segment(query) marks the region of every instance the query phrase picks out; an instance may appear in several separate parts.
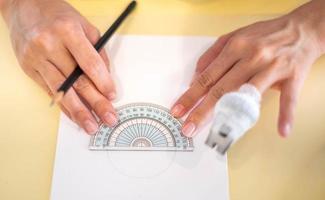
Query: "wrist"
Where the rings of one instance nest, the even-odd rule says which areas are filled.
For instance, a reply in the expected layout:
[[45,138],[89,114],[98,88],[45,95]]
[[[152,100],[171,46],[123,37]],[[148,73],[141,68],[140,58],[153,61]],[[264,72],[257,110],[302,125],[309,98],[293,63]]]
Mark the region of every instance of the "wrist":
[[307,3],[305,4],[288,14],[288,17],[292,19],[295,23],[299,25],[304,32],[305,32],[315,45],[314,46],[319,49],[318,50],[320,55],[324,54],[325,52],[325,1],[323,0],[314,0]]

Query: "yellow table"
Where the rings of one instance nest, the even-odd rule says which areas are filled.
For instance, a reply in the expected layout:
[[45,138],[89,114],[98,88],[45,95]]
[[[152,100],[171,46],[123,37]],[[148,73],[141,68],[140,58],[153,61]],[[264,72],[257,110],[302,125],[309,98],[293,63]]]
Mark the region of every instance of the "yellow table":
[[[325,199],[325,107],[323,103],[325,99],[325,59],[317,61],[306,82],[301,96],[296,115],[296,121],[293,135],[287,140],[281,139],[276,132],[276,125],[278,109],[278,93],[270,92],[264,97],[262,116],[257,126],[229,152],[230,195],[232,200],[255,199],[271,200],[288,199]],[[41,200],[49,198],[58,124],[59,109],[48,106],[50,100],[20,69],[11,48],[8,33],[2,21],[0,27],[0,166],[0,200]],[[204,35],[219,35],[252,22],[276,16],[289,11],[305,1],[298,0],[172,0],[139,0],[139,6],[133,17],[119,32],[131,34]],[[70,2],[103,31],[129,1],[87,0],[71,0]]]

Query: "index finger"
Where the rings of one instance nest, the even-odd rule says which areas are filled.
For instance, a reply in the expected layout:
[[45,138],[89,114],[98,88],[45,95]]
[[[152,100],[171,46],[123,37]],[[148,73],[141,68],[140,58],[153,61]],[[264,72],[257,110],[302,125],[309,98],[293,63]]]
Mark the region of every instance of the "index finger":
[[76,34],[65,37],[70,41],[65,41],[65,44],[68,49],[86,75],[88,76],[95,85],[99,91],[109,99],[114,99],[116,95],[115,87],[113,82],[112,77],[107,68],[104,61],[100,55],[93,46],[86,36],[82,30],[81,30]]
[[229,39],[232,35],[232,33],[229,33],[218,38],[215,43],[206,50],[199,59],[196,66],[195,75],[197,75],[201,73],[212,63],[214,59],[216,59],[218,55],[219,55]]
[[174,117],[180,117],[184,116],[187,112],[193,108],[198,101],[208,92],[209,88],[213,86],[218,80],[222,78],[233,65],[237,62],[238,58],[236,55],[232,56],[229,56],[232,49],[226,48],[220,53],[219,57],[214,60],[193,82],[188,90],[183,94],[181,96],[172,107],[171,112]]

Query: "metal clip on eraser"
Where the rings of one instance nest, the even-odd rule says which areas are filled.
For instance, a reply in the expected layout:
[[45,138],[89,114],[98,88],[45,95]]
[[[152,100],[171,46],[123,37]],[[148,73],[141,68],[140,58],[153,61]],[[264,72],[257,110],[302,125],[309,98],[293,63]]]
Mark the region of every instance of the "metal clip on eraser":
[[260,114],[260,108],[261,94],[254,85],[248,84],[242,85],[238,91],[228,93],[222,96],[218,102],[215,108],[215,115],[213,123],[208,137],[205,144],[212,148],[216,147],[216,151],[222,155],[226,153],[230,146],[246,133],[247,130],[254,126],[258,119]]

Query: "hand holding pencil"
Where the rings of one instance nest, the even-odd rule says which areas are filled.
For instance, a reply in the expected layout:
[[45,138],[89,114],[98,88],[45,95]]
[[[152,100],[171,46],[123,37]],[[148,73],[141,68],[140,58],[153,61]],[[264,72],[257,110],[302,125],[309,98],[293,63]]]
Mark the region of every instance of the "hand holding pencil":
[[[91,134],[96,132],[98,128],[98,123],[91,111],[93,111],[106,125],[113,126],[117,121],[116,114],[111,102],[115,98],[116,93],[112,77],[108,69],[109,63],[105,50],[101,48],[107,41],[99,41],[100,46],[94,46],[100,38],[98,30],[66,2],[62,0],[54,1],[47,1],[40,3],[39,0],[33,0],[31,1],[18,1],[14,5],[0,7],[6,22],[11,29],[15,52],[20,63],[25,73],[35,81],[51,96],[59,94],[59,99],[58,104],[68,117],[74,121],[88,133]],[[72,73],[74,72],[74,80],[63,86],[64,97],[57,91]],[[118,28],[116,26],[110,35]],[[102,49],[99,53],[96,51]]]

